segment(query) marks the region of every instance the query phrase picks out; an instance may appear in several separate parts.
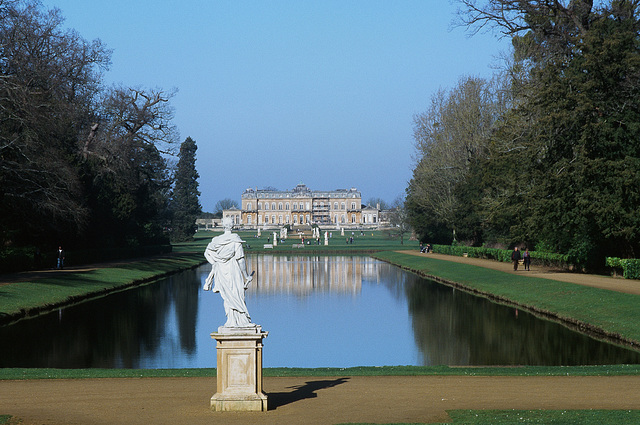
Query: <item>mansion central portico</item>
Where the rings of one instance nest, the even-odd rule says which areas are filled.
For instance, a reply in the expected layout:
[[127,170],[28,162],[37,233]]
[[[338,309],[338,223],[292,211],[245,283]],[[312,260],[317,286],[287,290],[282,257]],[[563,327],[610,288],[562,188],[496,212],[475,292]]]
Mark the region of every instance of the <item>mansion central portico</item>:
[[363,213],[361,201],[361,193],[355,188],[330,191],[313,191],[303,184],[299,184],[292,190],[281,191],[277,190],[269,190],[247,189],[241,196],[241,210],[225,210],[223,215],[230,215],[234,220],[235,224],[248,228],[267,227],[280,227],[286,225],[311,225],[316,224],[322,227],[353,227],[360,226],[368,221],[374,226],[377,222],[377,214],[363,217]]

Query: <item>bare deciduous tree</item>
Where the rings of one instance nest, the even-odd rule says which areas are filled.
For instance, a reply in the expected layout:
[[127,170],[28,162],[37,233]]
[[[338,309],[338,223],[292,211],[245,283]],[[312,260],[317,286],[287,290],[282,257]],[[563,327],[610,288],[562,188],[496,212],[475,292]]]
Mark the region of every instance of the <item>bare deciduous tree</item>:
[[23,230],[41,220],[48,222],[59,220],[77,225],[85,221],[86,211],[80,201],[78,180],[70,158],[76,154],[77,119],[86,113],[97,90],[102,72],[109,64],[110,52],[97,40],[89,43],[73,31],[60,29],[63,20],[58,9],[43,12],[36,1],[4,1],[0,2],[0,182],[2,189],[0,204],[3,214],[3,227],[15,228],[18,221]]
[[503,99],[499,96],[495,85],[485,80],[476,78],[463,78],[454,89],[448,92],[441,90],[434,95],[429,109],[424,113],[414,117],[414,135],[416,150],[416,165],[413,178],[410,184],[413,204],[431,210],[438,220],[452,227],[456,202],[455,187],[465,181],[471,160],[485,154],[487,144],[495,123],[504,111]]

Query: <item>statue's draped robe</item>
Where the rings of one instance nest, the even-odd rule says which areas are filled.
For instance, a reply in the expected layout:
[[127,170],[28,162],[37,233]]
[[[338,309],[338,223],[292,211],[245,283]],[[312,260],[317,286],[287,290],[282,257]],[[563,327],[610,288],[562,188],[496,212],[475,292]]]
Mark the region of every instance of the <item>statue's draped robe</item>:
[[212,270],[205,284],[205,290],[211,289],[212,278],[214,282],[213,291],[220,293],[223,299],[225,312],[227,319],[224,327],[240,327],[255,326],[251,322],[245,300],[244,292],[248,283],[241,269],[244,265],[244,254],[242,246],[242,241],[238,235],[233,233],[225,234],[213,238],[205,251],[205,257],[212,265]]

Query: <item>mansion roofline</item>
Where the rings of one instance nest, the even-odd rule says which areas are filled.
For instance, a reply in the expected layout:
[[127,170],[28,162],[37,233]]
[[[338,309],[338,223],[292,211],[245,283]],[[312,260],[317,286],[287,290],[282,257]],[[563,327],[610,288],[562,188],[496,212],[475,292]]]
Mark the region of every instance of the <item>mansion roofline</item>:
[[241,207],[223,211],[223,216],[231,218],[235,225],[250,229],[263,228],[276,228],[288,225],[317,225],[324,228],[355,227],[380,227],[379,209],[363,206],[361,193],[354,187],[350,189],[338,189],[330,191],[312,190],[303,184],[298,184],[293,190],[246,189],[241,196]]
[[343,198],[347,197],[352,198],[361,198],[361,194],[357,189],[353,187],[350,189],[338,189],[331,191],[322,191],[312,190],[303,184],[298,184],[293,190],[279,190],[259,189],[247,188],[241,196],[242,199],[275,198],[304,198],[308,197],[317,198]]

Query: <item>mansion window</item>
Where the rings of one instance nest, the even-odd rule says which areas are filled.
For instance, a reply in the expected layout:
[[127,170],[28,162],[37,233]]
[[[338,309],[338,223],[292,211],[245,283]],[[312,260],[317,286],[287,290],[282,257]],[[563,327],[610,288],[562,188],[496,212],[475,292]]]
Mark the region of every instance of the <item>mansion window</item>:
[[334,202],[334,210],[337,210],[338,208],[338,203],[336,202]]
[[285,209],[288,210],[290,209],[290,204],[287,202],[285,205]]
[[250,210],[252,209],[252,203],[248,203],[247,206],[248,207],[245,209]]
[[346,209],[346,205],[343,201],[341,204],[341,209],[344,210]]
[[276,206],[275,202],[271,204],[271,208],[272,210],[276,210]]
[[356,204],[357,203],[353,202],[351,204],[351,209],[354,210],[356,209]]
[[278,210],[282,210],[283,208],[283,203],[279,203],[278,206]]
[[258,209],[261,210],[262,210],[262,203],[260,203],[262,202],[258,203]]
[[269,209],[269,205],[266,201],[265,203],[265,210],[268,210]]

